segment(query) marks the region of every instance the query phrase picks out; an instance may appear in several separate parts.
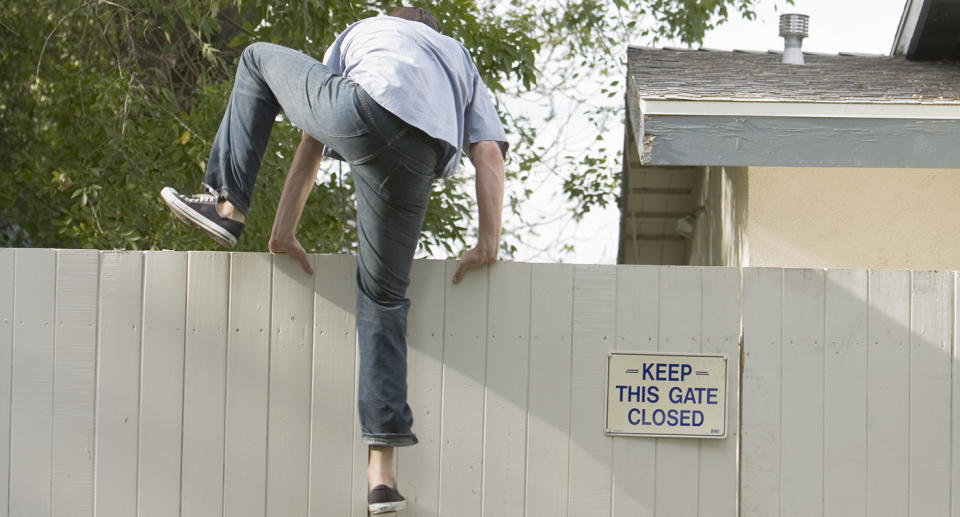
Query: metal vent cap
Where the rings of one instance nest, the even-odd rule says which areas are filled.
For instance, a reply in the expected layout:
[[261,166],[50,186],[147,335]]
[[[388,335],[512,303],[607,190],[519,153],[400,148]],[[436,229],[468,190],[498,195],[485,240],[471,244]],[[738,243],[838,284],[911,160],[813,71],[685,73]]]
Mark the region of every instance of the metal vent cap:
[[808,36],[809,20],[809,15],[795,13],[781,14],[780,21],[779,35],[783,37],[788,36],[799,36],[804,38]]

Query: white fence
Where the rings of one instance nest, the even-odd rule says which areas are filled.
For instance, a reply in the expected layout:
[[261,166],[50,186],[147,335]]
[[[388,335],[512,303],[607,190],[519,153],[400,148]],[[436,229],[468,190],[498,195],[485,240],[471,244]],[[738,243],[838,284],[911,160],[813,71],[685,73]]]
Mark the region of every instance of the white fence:
[[[412,516],[672,516],[867,515],[960,516],[960,358],[955,341],[956,281],[954,273],[705,268],[502,264],[468,275],[461,286],[450,285],[454,262],[417,261],[409,296],[414,300],[409,323],[409,395],[420,445],[399,450],[397,479]],[[290,516],[365,515],[365,449],[360,443],[355,404],[354,260],[343,256],[313,256],[315,276],[306,275],[288,257],[253,254],[0,249],[0,516]],[[602,433],[606,353],[613,350],[717,352],[729,355],[728,437],[722,440],[607,437]],[[744,337],[742,383],[739,339],[742,320]]]

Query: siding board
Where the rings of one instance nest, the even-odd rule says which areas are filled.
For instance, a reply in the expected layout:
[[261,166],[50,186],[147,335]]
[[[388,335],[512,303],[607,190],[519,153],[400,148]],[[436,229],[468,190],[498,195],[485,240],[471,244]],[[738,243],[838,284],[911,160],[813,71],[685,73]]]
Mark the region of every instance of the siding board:
[[58,250],[57,255],[56,334],[54,357],[54,394],[53,455],[51,516],[90,516],[93,512],[93,477],[94,421],[96,352],[97,284],[100,253],[96,250]]
[[570,465],[569,488],[569,515],[574,516],[605,516],[611,513],[612,481],[611,477],[612,453],[612,441],[603,432],[605,356],[614,347],[616,305],[616,268],[607,266],[591,266],[577,265],[574,282],[573,347],[571,385]]
[[12,367],[13,351],[15,292],[14,286],[15,274],[15,249],[0,249],[0,517],[8,517],[9,503],[10,469],[11,394],[13,373]]
[[[660,351],[672,353],[697,353],[701,351],[702,284],[701,269],[689,267],[668,267],[660,269]],[[699,491],[699,457],[700,441],[683,438],[658,438],[657,443],[655,513],[659,516],[696,516],[699,512],[699,498],[691,496]]]
[[946,515],[950,514],[951,479],[949,451],[951,447],[951,420],[949,412],[951,393],[951,376],[950,353],[952,342],[953,286],[952,273],[925,271],[914,271],[912,275],[911,335],[910,360],[910,452],[910,514],[914,516],[932,515]]
[[355,327],[356,286],[355,281],[356,266],[353,258],[320,256],[313,264],[314,268],[313,384],[310,465],[310,513],[315,516],[330,515],[350,515],[355,498],[354,483],[354,440],[360,438],[354,429],[355,407],[356,334]]
[[528,397],[527,454],[525,516],[548,515],[562,517],[568,516],[569,438],[571,382],[572,329],[574,266],[554,264],[536,266],[532,270],[529,393]]
[[272,256],[264,253],[230,253],[228,334],[227,338],[224,467],[224,515],[240,517],[263,516],[266,508],[266,474],[269,347],[271,334],[270,313],[272,298]]
[[711,267],[702,269],[702,336],[701,353],[724,354],[727,358],[727,400],[726,415],[727,437],[721,440],[701,440],[700,445],[699,490],[699,515],[705,517],[721,516],[738,517],[737,492],[739,426],[740,318],[740,271],[736,268]]
[[9,487],[9,512],[11,516],[30,515],[49,515],[52,509],[50,502],[53,422],[54,342],[56,252],[52,250],[17,250],[15,254],[14,305],[15,324],[13,338],[10,444]]
[[189,252],[186,309],[186,330],[184,354],[184,381],[182,459],[181,511],[183,517],[201,517],[222,515],[224,440],[224,419],[226,391],[226,356],[228,313],[229,255],[225,253],[205,252]]
[[781,475],[780,470],[781,432],[781,413],[780,396],[782,325],[783,270],[775,269],[745,268],[743,275],[743,317],[744,360],[742,378],[741,484],[740,488],[741,508],[743,517],[765,517],[780,514]]
[[782,433],[781,468],[782,489],[781,515],[811,517],[823,514],[823,437],[824,291],[825,279],[823,270],[786,270],[784,274],[782,375],[781,381]]
[[869,323],[867,387],[867,459],[866,464],[867,486],[867,515],[881,517],[908,516],[909,484],[909,379],[911,277],[908,271],[870,271],[869,276]]
[[867,415],[867,339],[868,317],[867,292],[867,272],[863,270],[833,270],[826,272],[825,303],[824,432],[824,515],[830,517],[866,516],[866,495]]
[[[617,271],[616,351],[657,351],[659,342],[660,294],[659,286],[660,280],[659,268],[654,266],[620,266]],[[613,437],[613,488],[612,513],[614,517],[638,516],[647,517],[654,515],[656,488],[656,459],[657,438]]]
[[140,363],[141,350],[142,254],[134,252],[102,252],[100,258],[99,325],[97,364],[96,426],[95,511],[96,516],[135,515],[137,511],[137,496]]
[[397,452],[397,476],[398,488],[408,501],[408,509],[398,513],[403,516],[439,517],[439,473],[437,468],[440,463],[441,402],[443,362],[444,310],[444,295],[447,281],[444,261],[414,261],[408,295],[411,300],[411,307],[408,317],[408,402],[414,417],[414,430],[420,442],[413,448],[399,448]]
[[144,257],[143,338],[141,363],[140,402],[140,428],[138,474],[138,495],[139,517],[175,515],[180,512],[180,498],[182,434],[184,352],[186,301],[187,255],[170,252],[147,252]]
[[[267,499],[267,516],[299,517],[308,514],[311,423],[311,378],[313,359],[314,285],[318,278],[304,272],[299,262],[286,255],[275,255],[273,263],[272,303],[268,414]],[[338,444],[349,452],[353,441]],[[347,365],[337,365],[351,372]]]
[[[488,270],[481,269],[469,272],[458,285],[446,284],[446,303],[444,315],[444,351],[440,472],[439,514],[466,517],[477,517],[481,515],[482,485],[484,382],[486,370],[486,334],[488,295]],[[457,266],[457,261],[447,261],[445,278],[452,278]]]
[[528,378],[531,278],[529,264],[503,262],[490,267],[487,328],[487,361],[485,385],[484,429],[483,517],[501,517],[518,515],[524,507],[525,489],[526,423]]

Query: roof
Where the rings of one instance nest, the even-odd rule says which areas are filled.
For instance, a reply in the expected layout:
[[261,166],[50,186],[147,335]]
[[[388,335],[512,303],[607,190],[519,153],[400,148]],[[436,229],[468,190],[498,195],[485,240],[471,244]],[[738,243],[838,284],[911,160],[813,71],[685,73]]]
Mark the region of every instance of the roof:
[[630,47],[628,51],[628,76],[635,79],[640,99],[689,100],[750,100],[755,101],[938,104],[960,104],[960,61],[917,62],[897,57],[844,54],[830,55],[804,53],[806,65],[787,65],[781,63],[782,55],[778,52],[758,52],[670,49]]
[[913,60],[960,59],[960,31],[956,30],[960,22],[960,0],[908,0],[895,38],[892,54],[905,56]]

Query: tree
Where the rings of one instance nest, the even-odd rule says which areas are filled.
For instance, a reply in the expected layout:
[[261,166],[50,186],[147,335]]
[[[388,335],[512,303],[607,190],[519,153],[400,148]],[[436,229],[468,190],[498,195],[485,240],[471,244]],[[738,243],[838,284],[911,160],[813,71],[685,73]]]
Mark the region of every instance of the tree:
[[[0,84],[0,245],[153,249],[212,249],[216,245],[170,218],[157,193],[164,184],[196,189],[232,83],[232,74],[240,51],[252,41],[270,41],[301,49],[319,57],[335,35],[353,21],[387,11],[397,3],[383,0],[303,0],[291,3],[262,0],[40,0],[29,4],[10,0],[0,11],[0,59],[5,69]],[[442,0],[433,3],[412,1],[437,13],[442,30],[465,43],[492,92],[502,101],[543,87],[545,70],[535,65],[548,55],[551,75],[562,68],[564,81],[576,79],[577,68],[609,70],[608,61],[629,37],[675,37],[696,43],[710,25],[726,18],[728,7],[750,16],[753,0],[646,0],[635,5],[621,0],[583,0],[539,6],[517,0],[508,3]],[[337,252],[354,248],[355,232],[352,183],[344,167],[329,161],[305,210],[299,234],[308,251]],[[240,250],[264,250],[282,180],[299,138],[297,129],[283,122],[274,128]],[[468,232],[472,196],[462,174],[450,181],[439,182],[424,224],[421,247],[450,256],[463,248]],[[534,147],[541,122],[501,109],[514,150],[507,171],[512,185],[519,185],[545,161],[544,153]],[[587,187],[568,190],[580,210],[614,200],[616,176],[603,160],[584,168],[571,160],[573,182]],[[511,190],[511,208],[519,214],[528,191]],[[516,240],[504,242],[508,254]]]

